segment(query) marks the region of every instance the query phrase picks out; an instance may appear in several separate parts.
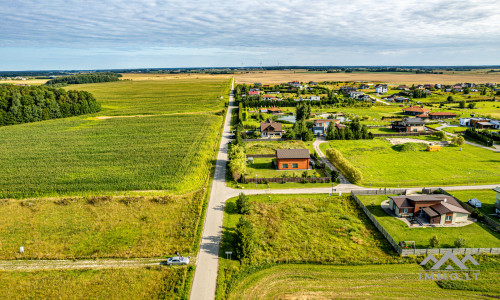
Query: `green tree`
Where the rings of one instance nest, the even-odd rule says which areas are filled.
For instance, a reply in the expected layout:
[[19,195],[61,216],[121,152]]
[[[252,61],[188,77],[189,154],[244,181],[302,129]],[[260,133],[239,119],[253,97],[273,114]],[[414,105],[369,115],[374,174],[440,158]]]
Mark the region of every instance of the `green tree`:
[[331,178],[332,182],[336,182],[338,180],[339,176],[339,172],[336,170],[332,170],[331,173]]
[[455,136],[454,138],[453,136],[451,143],[455,145],[460,146],[464,144],[465,144],[465,139],[461,136]]
[[469,94],[470,92],[470,88],[468,87],[464,87],[463,92],[465,94]]
[[466,106],[466,102],[467,101],[463,100],[459,102],[459,108],[464,109]]
[[457,249],[458,248],[464,248],[466,244],[464,239],[460,237],[458,238],[454,241],[454,244]]
[[437,131],[432,134],[438,138],[438,139],[442,140],[446,140],[446,134],[442,131]]
[[452,102],[450,101],[454,101],[454,100],[453,96],[449,95],[447,98],[447,101]]
[[474,109],[476,106],[476,102],[472,102],[468,104],[468,108],[470,109]]
[[439,248],[440,242],[437,236],[435,234],[430,240],[429,242],[431,247],[434,248]]
[[236,205],[237,211],[239,214],[249,214],[250,212],[250,202],[248,198],[244,193],[240,193],[236,201]]
[[234,244],[235,249],[235,253],[237,257],[240,261],[250,261],[255,248],[254,233],[254,229],[252,224],[249,220],[242,216],[239,220],[236,226]]

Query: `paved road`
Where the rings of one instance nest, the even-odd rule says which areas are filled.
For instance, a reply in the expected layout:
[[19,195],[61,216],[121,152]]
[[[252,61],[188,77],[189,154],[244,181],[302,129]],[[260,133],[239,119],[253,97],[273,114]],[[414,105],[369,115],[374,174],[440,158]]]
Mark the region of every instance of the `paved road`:
[[[496,148],[499,146],[494,146],[494,148],[488,147],[475,143],[467,141],[465,141],[465,143],[471,145],[482,148],[488,150],[496,152],[500,152],[500,149]],[[436,128],[436,130],[441,131],[442,131],[447,135],[453,137],[454,137],[456,136],[457,135],[443,130],[444,128],[449,127],[459,127],[457,126],[450,126],[446,124],[441,124],[442,126]]]
[[[226,165],[228,158],[227,154],[229,141],[231,118],[231,111],[236,108],[233,104],[233,97],[231,93],[229,104],[223,129],[219,151],[217,158],[210,196],[204,225],[193,283],[190,296],[192,300],[214,299],[215,295],[216,283],[218,268],[218,263],[219,247],[222,234],[223,216],[224,205],[226,200],[236,194],[226,187],[225,180]],[[234,78],[232,85],[234,89]]]

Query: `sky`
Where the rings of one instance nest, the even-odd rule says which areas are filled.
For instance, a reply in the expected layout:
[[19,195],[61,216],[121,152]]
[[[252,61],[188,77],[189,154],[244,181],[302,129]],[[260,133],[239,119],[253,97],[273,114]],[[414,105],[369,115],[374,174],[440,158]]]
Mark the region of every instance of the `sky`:
[[34,70],[140,68],[221,67],[295,65],[317,66],[336,65],[500,65],[500,7],[497,0],[419,0],[352,0],[348,1],[330,0],[167,0],[53,0],[49,1],[19,0],[14,1],[0,0],[0,70]]

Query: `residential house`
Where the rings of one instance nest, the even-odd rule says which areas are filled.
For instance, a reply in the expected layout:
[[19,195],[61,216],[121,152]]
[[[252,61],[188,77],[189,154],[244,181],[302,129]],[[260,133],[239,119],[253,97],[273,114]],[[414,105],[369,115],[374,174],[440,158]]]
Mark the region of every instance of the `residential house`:
[[355,99],[361,98],[361,97],[366,94],[362,93],[364,92],[352,91],[350,92],[349,93],[349,97]]
[[348,94],[352,91],[356,91],[357,89],[356,87],[350,86],[342,86],[341,88],[340,86],[340,91],[346,94]]
[[262,137],[281,137],[283,133],[282,126],[282,124],[277,122],[271,121],[273,120],[268,119],[260,124],[260,129]]
[[288,85],[296,88],[302,89],[304,86],[302,84],[301,85],[299,81],[291,81],[293,82],[288,82]]
[[266,108],[263,108],[259,109],[259,112],[262,113],[267,113],[268,111],[268,109]]
[[435,88],[437,89],[441,89],[442,88],[442,84],[435,84]]
[[495,191],[497,193],[496,196],[495,209],[497,214],[500,215],[500,186],[493,189],[493,191]]
[[312,130],[315,135],[325,135],[329,126],[332,124],[340,124],[340,120],[338,119],[315,119],[317,120],[313,120],[314,124]]
[[283,109],[275,107],[270,107],[272,108],[268,108],[267,111],[272,114],[276,114],[284,112],[283,111]]
[[463,90],[463,88],[461,86],[457,85],[453,87],[453,90],[457,92],[462,92]]
[[385,85],[379,84],[375,86],[376,92],[376,93],[381,94],[383,94],[387,92],[387,85]]
[[434,85],[430,84],[425,84],[424,87],[426,89],[430,89],[434,88]]
[[398,88],[398,90],[409,90],[409,87],[405,85],[399,85]]
[[426,220],[428,223],[438,225],[449,225],[466,222],[470,214],[467,210],[464,209],[454,197],[442,194],[435,194],[431,195],[405,195],[389,197],[389,208],[399,217],[420,217]]
[[371,87],[369,85],[365,84],[361,84],[359,87],[359,89],[368,89]]
[[407,115],[411,115],[416,116],[422,114],[428,114],[430,111],[430,109],[423,108],[422,106],[411,106],[403,109],[403,113]]
[[429,114],[429,118],[432,119],[452,119],[457,117],[457,115],[453,113],[449,112],[432,112],[430,113]]
[[400,97],[400,96],[398,97],[393,97],[393,101],[396,103],[407,103],[409,102],[409,98],[404,97]]
[[276,96],[275,95],[271,95],[265,94],[267,95],[263,95],[262,98],[264,100],[276,100]]
[[424,85],[417,85],[415,88],[419,90],[424,90],[425,89]]
[[258,89],[250,89],[248,93],[249,96],[259,95],[260,94],[260,90]]
[[276,152],[276,162],[278,170],[305,170],[309,169],[309,163],[310,155],[308,149],[277,149]]
[[480,122],[488,122],[492,121],[490,119],[482,118],[460,118],[459,121],[459,125],[461,126],[468,127],[477,128],[477,124]]
[[425,130],[425,121],[421,118],[404,118],[400,121],[394,121],[391,126],[392,130],[399,132],[424,132]]

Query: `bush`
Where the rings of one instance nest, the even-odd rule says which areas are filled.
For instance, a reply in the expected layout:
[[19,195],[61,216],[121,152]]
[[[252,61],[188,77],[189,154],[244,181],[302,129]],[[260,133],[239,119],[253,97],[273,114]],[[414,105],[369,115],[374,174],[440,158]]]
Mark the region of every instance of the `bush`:
[[429,242],[431,247],[434,248],[438,248],[440,244],[440,242],[437,236],[435,234],[430,240]]
[[455,145],[460,146],[465,144],[465,139],[461,136],[455,136],[454,138],[453,136],[451,143]]
[[236,201],[236,205],[237,211],[239,214],[249,214],[250,212],[250,202],[248,198],[244,193],[240,193]]
[[336,170],[332,170],[331,173],[331,180],[334,182],[336,182],[339,177],[339,172]]
[[458,248],[464,248],[465,246],[465,239],[464,239],[460,237],[458,238],[454,241],[454,244],[457,249]]
[[438,139],[442,140],[446,140],[446,134],[442,131],[437,131],[432,134],[438,138]]
[[361,171],[352,165],[348,160],[344,158],[341,152],[336,149],[332,148],[326,151],[328,159],[342,172],[351,183],[356,184],[361,182],[363,177]]

